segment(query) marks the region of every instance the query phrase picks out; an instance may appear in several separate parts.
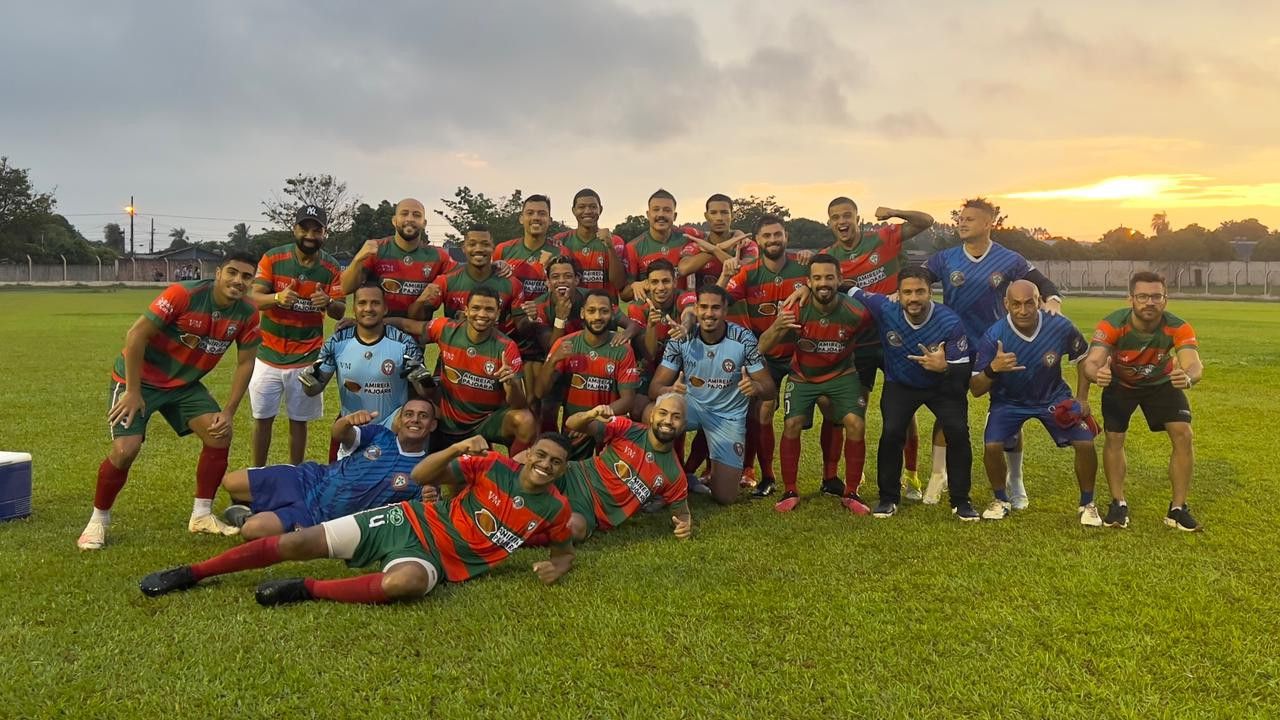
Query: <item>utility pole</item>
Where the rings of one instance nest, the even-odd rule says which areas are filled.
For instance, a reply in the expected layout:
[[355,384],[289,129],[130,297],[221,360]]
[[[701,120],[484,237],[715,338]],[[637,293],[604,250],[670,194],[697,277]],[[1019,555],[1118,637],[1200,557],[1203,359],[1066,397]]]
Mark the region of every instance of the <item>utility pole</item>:
[[152,217],[150,223],[150,240],[149,253],[154,255],[154,234],[155,230],[154,225],[154,217]]
[[130,224],[129,245],[130,255],[135,255],[134,232],[134,217],[136,213],[136,209],[134,205],[134,197],[131,196],[129,205],[126,209],[130,217]]

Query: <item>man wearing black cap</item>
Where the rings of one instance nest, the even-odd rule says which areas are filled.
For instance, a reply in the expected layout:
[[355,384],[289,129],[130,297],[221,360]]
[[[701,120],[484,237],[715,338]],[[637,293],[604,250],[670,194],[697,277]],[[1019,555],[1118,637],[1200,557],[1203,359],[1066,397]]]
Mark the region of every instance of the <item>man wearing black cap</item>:
[[307,203],[296,210],[293,231],[295,243],[270,249],[260,260],[250,299],[262,313],[263,344],[258,355],[249,388],[251,409],[255,422],[252,446],[253,467],[266,466],[274,420],[283,396],[290,423],[290,464],[302,463],[307,437],[307,423],[323,416],[323,395],[307,396],[297,376],[316,361],[323,342],[323,314],[341,320],[345,310],[338,262],[321,249],[326,232],[327,214],[321,206]]

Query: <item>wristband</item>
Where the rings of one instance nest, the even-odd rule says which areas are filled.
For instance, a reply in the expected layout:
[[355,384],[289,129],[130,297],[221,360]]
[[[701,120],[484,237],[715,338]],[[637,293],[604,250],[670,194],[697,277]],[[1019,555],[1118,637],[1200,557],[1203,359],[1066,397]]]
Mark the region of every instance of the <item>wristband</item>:
[[984,375],[991,379],[995,379],[997,374],[989,364],[983,371]]
[[567,323],[566,319],[560,318],[555,318],[553,324],[555,328],[561,329],[565,328]]

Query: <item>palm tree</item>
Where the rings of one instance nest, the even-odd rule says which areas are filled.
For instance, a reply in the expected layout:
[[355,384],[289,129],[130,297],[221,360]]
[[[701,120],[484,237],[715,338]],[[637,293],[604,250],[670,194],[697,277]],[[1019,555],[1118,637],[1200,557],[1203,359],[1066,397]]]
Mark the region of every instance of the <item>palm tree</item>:
[[1163,211],[1158,213],[1153,214],[1150,224],[1153,234],[1158,236],[1166,234],[1170,231],[1170,226],[1168,219],[1167,212]]

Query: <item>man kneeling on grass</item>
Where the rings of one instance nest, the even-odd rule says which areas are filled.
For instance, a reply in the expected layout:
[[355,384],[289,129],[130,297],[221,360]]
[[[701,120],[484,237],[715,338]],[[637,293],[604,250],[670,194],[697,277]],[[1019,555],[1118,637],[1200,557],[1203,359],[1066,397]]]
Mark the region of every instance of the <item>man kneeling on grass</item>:
[[334,424],[331,435],[348,455],[327,466],[312,462],[295,465],[276,465],[233,471],[224,477],[223,486],[236,503],[224,510],[224,521],[239,528],[244,539],[250,540],[300,529],[367,509],[419,497],[419,485],[411,480],[411,471],[425,456],[429,437],[436,425],[434,406],[427,400],[414,398],[404,404],[391,430],[378,425],[379,412],[360,410],[339,418]]
[[486,573],[536,534],[546,532],[551,544],[550,559],[534,563],[532,569],[543,583],[553,583],[570,569],[574,556],[570,526],[571,508],[553,484],[564,473],[572,443],[560,433],[544,433],[529,450],[523,466],[488,449],[483,438],[471,437],[426,457],[412,471],[413,479],[421,483],[462,482],[466,489],[455,499],[427,504],[409,501],[360,512],[282,536],[272,536],[249,542],[208,560],[147,575],[140,583],[141,592],[152,597],[193,587],[203,578],[267,566],[286,561],[326,558],[344,559],[351,568],[381,563],[381,572],[335,580],[300,578],[266,581],[257,586],[256,599],[260,604],[271,605],[316,599],[353,603],[382,603],[425,596],[442,577],[449,582],[462,582]]

